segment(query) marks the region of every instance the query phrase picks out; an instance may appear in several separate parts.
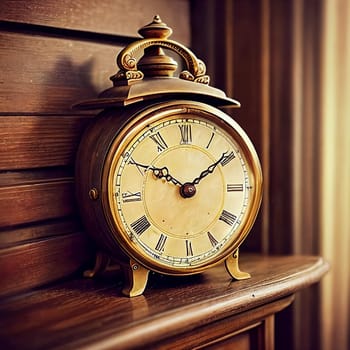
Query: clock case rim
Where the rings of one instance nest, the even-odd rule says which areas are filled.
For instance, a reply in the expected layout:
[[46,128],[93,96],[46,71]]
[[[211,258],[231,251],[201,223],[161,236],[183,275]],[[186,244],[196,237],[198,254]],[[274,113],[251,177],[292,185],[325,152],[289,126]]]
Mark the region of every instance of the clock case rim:
[[[137,103],[129,107],[107,109],[99,114],[95,121],[85,133],[78,152],[77,175],[77,194],[79,201],[85,203],[80,209],[87,229],[94,240],[100,245],[101,249],[118,262],[128,264],[131,258],[146,268],[163,274],[176,275],[186,275],[200,273],[206,269],[218,264],[234,253],[243,242],[249,233],[254,223],[260,207],[262,195],[262,173],[260,163],[255,148],[244,130],[228,115],[217,108],[202,102],[187,100],[173,100],[164,101],[164,97],[161,101],[153,101],[153,103]],[[150,115],[155,115],[155,119],[162,119],[158,115],[162,109],[167,108],[172,110],[180,105],[210,112],[216,120],[218,114],[224,122],[225,128],[233,128],[235,132],[241,139],[239,146],[245,149],[245,157],[248,153],[249,159],[245,159],[250,163],[255,181],[255,187],[250,216],[246,221],[246,225],[241,229],[235,242],[213,257],[202,264],[192,267],[175,267],[170,265],[160,264],[155,260],[145,254],[135,250],[124,238],[124,233],[122,240],[115,223],[115,217],[110,207],[109,190],[109,183],[112,161],[115,157],[115,148],[118,148],[118,143],[121,138],[142,121],[148,120]],[[98,198],[92,199],[88,194],[93,188],[97,190]],[[86,179],[86,161],[89,166],[88,175]],[[94,154],[89,161],[89,154]]]

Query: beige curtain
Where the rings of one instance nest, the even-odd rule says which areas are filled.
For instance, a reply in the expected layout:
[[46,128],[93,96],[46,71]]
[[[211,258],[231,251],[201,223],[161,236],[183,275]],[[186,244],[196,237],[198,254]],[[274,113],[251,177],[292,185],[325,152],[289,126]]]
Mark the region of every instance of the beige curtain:
[[325,0],[324,5],[321,82],[322,101],[321,106],[321,128],[322,144],[321,151],[321,180],[320,184],[321,208],[320,226],[321,230],[321,254],[331,262],[331,270],[322,282],[321,305],[321,342],[323,350],[345,350],[350,349],[350,219],[350,0]]

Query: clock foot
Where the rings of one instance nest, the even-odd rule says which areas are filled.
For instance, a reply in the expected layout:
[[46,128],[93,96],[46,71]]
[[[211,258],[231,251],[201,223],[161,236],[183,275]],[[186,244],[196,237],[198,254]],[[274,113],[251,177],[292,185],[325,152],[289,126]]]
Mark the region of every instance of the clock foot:
[[241,271],[239,267],[239,261],[238,263],[239,255],[239,251],[240,250],[236,249],[233,254],[228,257],[225,261],[225,266],[227,271],[231,277],[237,280],[247,279],[251,277],[249,273]]
[[84,277],[92,278],[96,276],[97,274],[102,273],[107,270],[110,264],[111,260],[109,256],[102,252],[97,252],[96,255],[94,268],[87,270],[83,272]]
[[129,264],[123,265],[122,264],[122,268],[124,272],[125,278],[125,284],[122,293],[128,297],[132,297],[141,295],[144,291],[147,284],[148,278],[149,270],[143,267],[143,266],[131,259],[130,260]]

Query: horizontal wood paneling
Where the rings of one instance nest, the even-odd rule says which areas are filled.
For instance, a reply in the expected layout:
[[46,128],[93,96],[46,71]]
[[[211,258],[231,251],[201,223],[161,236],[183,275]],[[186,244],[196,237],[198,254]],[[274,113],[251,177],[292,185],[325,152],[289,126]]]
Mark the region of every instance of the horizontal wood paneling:
[[175,31],[172,38],[186,45],[190,45],[189,0],[175,0],[171,1],[157,0],[126,2],[122,0],[58,0],[2,0],[0,4],[0,232],[0,275],[5,277],[0,282],[0,295],[17,292],[64,277],[77,270],[85,262],[88,255],[87,242],[77,211],[74,184],[74,162],[77,148],[82,134],[88,122],[98,111],[80,111],[72,109],[72,105],[83,100],[97,97],[100,92],[112,86],[109,77],[117,72],[116,57],[123,46],[139,36],[137,30],[151,21],[156,13]]
[[0,64],[2,68],[0,79],[0,113],[16,113],[20,114],[37,113],[72,113],[72,105],[84,99],[95,98],[103,90],[112,86],[109,77],[118,71],[115,59],[121,47],[108,45],[72,40],[12,33],[0,33]]
[[11,246],[19,245],[21,244],[38,241],[40,239],[45,239],[51,237],[70,234],[76,232],[82,232],[83,230],[82,226],[77,218],[66,218],[60,219],[52,220],[41,223],[36,223],[31,225],[27,225],[14,228],[7,230],[0,230],[0,249],[7,248]]
[[0,256],[0,274],[1,278],[0,289],[0,296],[14,293],[53,281],[73,273],[77,271],[90,257],[90,253],[87,239],[85,235],[81,233],[74,233],[67,235],[48,239],[33,243],[30,243],[2,250]]
[[20,184],[0,187],[0,227],[6,227],[50,219],[72,215],[76,212],[75,205],[73,178],[68,178],[64,179],[52,179],[48,182],[44,182],[32,184]]
[[7,170],[71,165],[74,164],[76,150],[80,140],[81,135],[86,125],[91,118],[82,116],[0,116],[0,170]]
[[33,184],[47,182],[57,181],[61,179],[65,180],[67,178],[73,179],[73,169],[68,167],[60,167],[56,168],[51,168],[33,169],[17,171],[4,171],[0,172],[0,187],[14,186],[28,184]]
[[137,29],[152,21],[154,15],[159,14],[164,22],[174,29],[174,34],[172,38],[181,42],[186,45],[190,45],[189,14],[189,1],[179,0],[163,1],[165,0],[135,0],[131,1],[117,0],[77,0],[73,1],[69,0],[11,0],[2,0],[0,4],[0,19],[15,22],[36,24],[54,27],[128,36],[137,36]]

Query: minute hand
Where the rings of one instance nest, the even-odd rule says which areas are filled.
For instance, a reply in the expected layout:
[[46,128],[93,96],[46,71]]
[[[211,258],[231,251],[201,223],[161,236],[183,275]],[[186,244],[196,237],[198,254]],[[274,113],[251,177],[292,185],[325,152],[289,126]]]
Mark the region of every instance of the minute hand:
[[213,173],[218,164],[222,162],[226,157],[227,159],[227,152],[224,152],[220,158],[220,159],[215,162],[209,166],[206,170],[202,171],[200,175],[192,181],[192,184],[195,185],[199,184],[199,183],[203,178],[212,173]]

